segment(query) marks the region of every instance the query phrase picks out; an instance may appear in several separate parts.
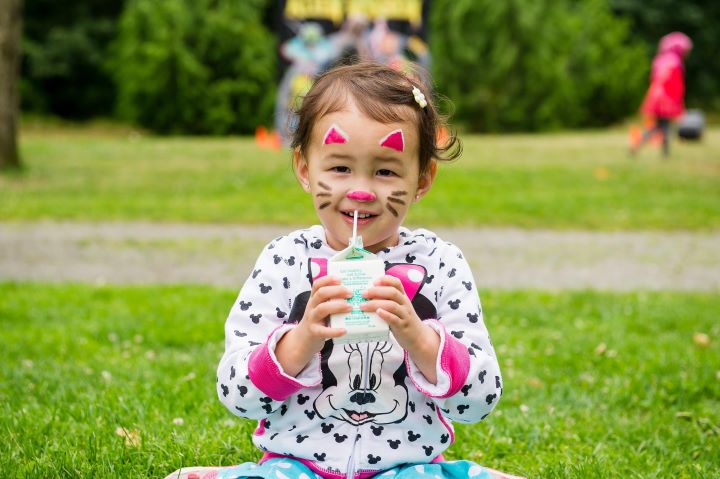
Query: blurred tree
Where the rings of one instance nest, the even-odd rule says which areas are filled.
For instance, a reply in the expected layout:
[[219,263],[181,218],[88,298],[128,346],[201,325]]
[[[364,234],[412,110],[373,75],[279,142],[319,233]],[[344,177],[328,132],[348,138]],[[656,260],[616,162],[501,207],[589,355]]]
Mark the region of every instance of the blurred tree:
[[113,68],[119,96],[118,111],[122,117],[162,133],[220,134],[252,132],[258,124],[270,123],[274,98],[275,80],[275,39],[261,22],[266,0],[130,0],[121,18],[119,37],[113,49]]
[[673,31],[681,31],[693,39],[694,47],[685,63],[686,69],[687,105],[720,112],[720,55],[716,52],[720,51],[720,2],[709,2],[705,0],[688,0],[681,2],[674,0],[655,0],[651,2],[640,0],[611,0],[612,9],[620,16],[631,19],[633,24],[632,33],[646,42],[647,50],[646,54],[649,60],[656,52],[659,39],[664,35]]
[[0,5],[0,170],[3,170],[20,167],[20,160],[17,145],[17,127],[19,110],[18,91],[17,86],[19,75],[20,46],[22,25],[22,0],[1,0]]
[[430,42],[433,54],[433,72],[440,91],[451,98],[456,107],[455,120],[475,131],[534,131],[558,128],[607,125],[624,117],[635,109],[644,91],[649,62],[641,44],[628,41],[628,22],[613,17],[606,0],[508,0],[501,2],[490,0],[434,0],[432,5]]
[[21,93],[22,102],[24,110],[49,113],[68,118],[81,119],[97,116],[110,116],[114,111],[115,90],[107,63],[107,48],[117,32],[117,22],[125,0],[84,0],[80,2],[59,2],[55,0],[26,0]]

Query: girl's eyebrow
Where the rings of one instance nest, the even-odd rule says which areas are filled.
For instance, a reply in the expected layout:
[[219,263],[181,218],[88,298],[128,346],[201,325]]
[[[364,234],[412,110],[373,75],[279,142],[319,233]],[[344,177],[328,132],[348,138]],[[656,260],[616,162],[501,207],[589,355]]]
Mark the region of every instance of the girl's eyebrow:
[[325,159],[332,159],[349,160],[353,160],[354,156],[350,154],[339,153],[335,152],[330,154],[325,157]]

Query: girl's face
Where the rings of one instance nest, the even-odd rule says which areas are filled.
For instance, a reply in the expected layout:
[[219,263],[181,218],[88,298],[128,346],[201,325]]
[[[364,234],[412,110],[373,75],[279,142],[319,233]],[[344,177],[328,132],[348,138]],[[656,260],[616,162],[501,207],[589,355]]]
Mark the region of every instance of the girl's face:
[[314,207],[325,230],[328,243],[335,251],[348,247],[348,239],[352,236],[353,212],[358,210],[358,235],[362,235],[365,248],[373,252],[398,244],[399,229],[412,203],[426,194],[432,185],[436,170],[434,161],[428,172],[421,175],[419,169],[417,128],[409,121],[386,124],[370,119],[358,110],[353,101],[345,109],[325,115],[314,125],[306,156],[296,149],[294,160],[296,174],[303,188],[312,195]]

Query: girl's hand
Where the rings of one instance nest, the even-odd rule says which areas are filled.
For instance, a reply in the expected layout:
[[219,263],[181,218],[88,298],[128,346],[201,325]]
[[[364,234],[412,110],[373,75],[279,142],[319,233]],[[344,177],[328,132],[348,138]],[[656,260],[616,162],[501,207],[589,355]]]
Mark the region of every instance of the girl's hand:
[[376,281],[363,295],[368,301],[360,306],[361,310],[377,313],[389,326],[399,344],[406,350],[417,366],[431,383],[436,383],[436,363],[440,342],[440,337],[433,329],[421,321],[405,292],[400,280],[394,277],[386,275]]
[[321,351],[326,340],[344,335],[347,330],[340,328],[332,328],[327,325],[329,316],[338,313],[349,313],[353,307],[345,300],[353,295],[348,288],[342,286],[339,278],[329,276],[325,276],[314,281],[309,299],[307,303],[304,315],[298,326],[284,335],[276,345],[275,354],[285,373],[291,376],[295,376],[306,367],[314,355]]

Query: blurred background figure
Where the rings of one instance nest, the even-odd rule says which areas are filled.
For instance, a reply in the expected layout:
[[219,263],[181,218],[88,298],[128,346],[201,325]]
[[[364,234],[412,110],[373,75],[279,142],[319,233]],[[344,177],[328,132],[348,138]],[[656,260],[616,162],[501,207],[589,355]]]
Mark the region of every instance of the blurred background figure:
[[278,0],[277,13],[281,78],[277,91],[274,113],[275,130],[271,131],[261,128],[256,129],[256,139],[259,146],[277,149],[279,144],[287,145],[295,122],[293,113],[317,76],[333,66],[361,61],[373,61],[387,65],[396,70],[401,71],[429,84],[427,77],[417,78],[415,64],[428,70],[430,61],[430,53],[426,39],[427,17],[431,0],[408,0],[404,2],[384,2],[380,0],[347,2],[339,0],[329,0],[322,2],[309,2],[301,0]]
[[692,42],[688,36],[680,32],[673,32],[662,37],[659,43],[658,52],[653,60],[651,69],[650,86],[641,106],[640,111],[652,120],[637,140],[631,146],[630,152],[633,156],[647,141],[657,134],[661,135],[663,156],[667,157],[669,153],[669,134],[671,121],[678,118],[684,113],[685,75],[684,60],[692,48]]

